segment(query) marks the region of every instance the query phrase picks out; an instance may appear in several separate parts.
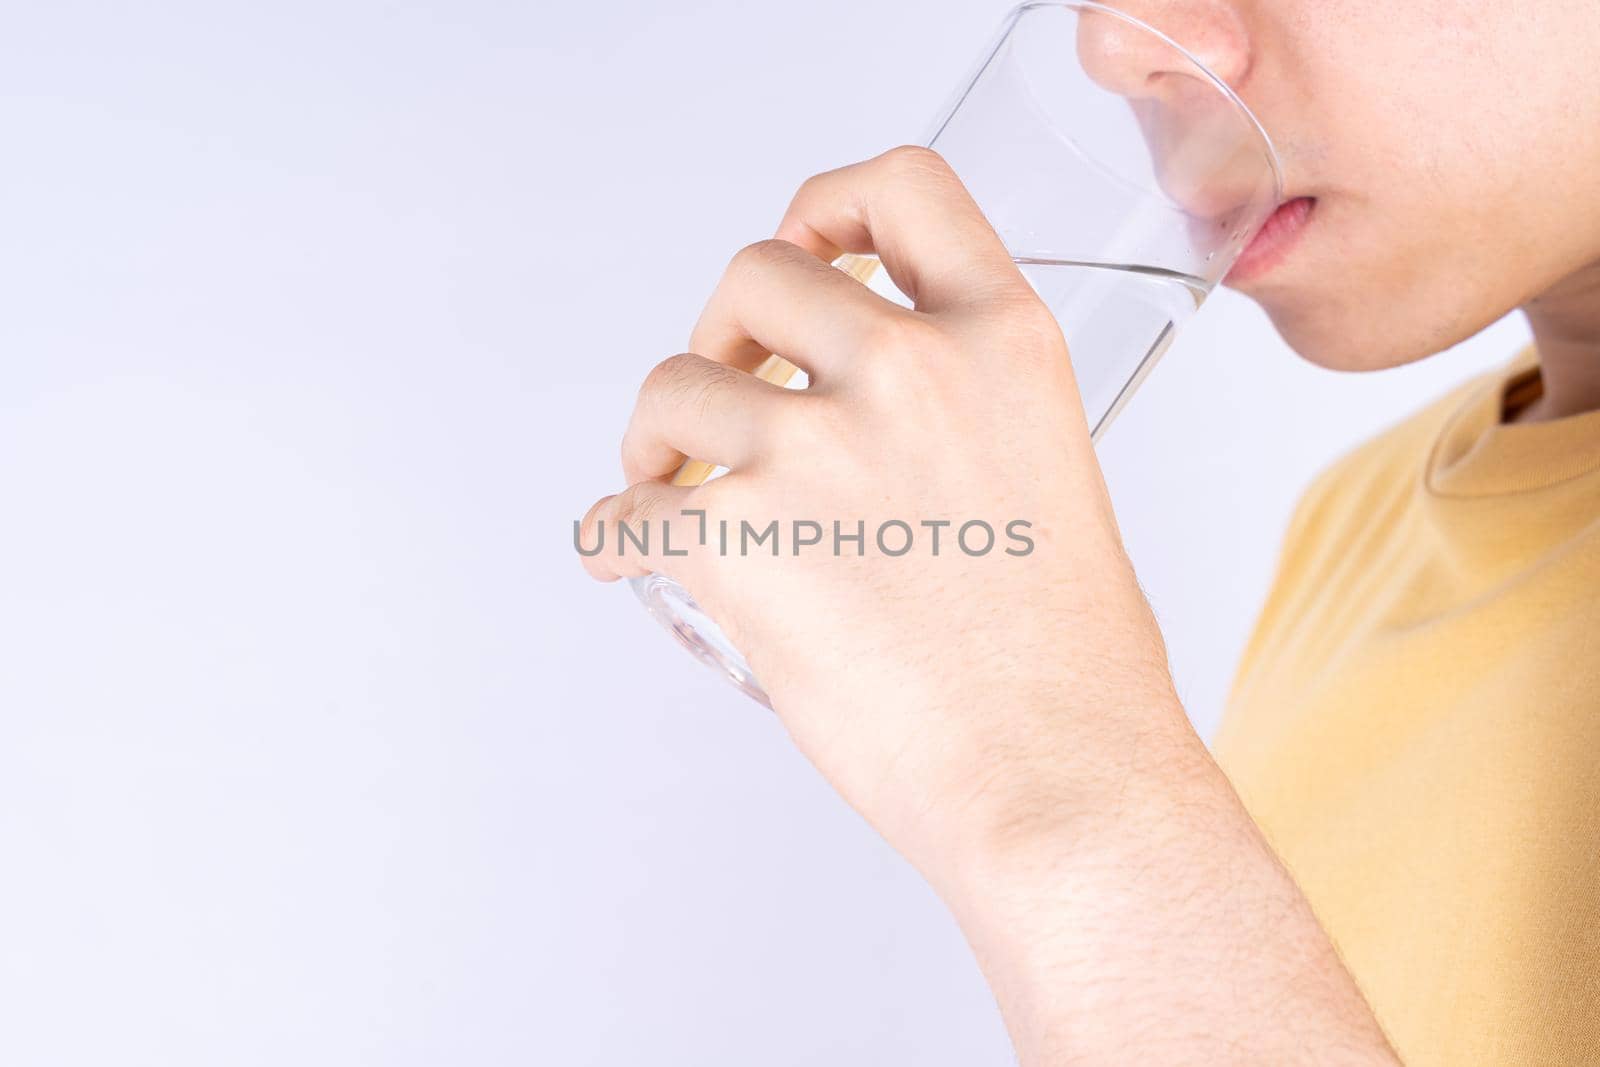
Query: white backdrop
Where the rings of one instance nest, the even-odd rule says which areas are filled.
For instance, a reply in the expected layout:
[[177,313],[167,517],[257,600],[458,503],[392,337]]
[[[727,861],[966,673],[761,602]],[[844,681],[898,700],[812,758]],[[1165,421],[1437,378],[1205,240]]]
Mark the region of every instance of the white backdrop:
[[[404,2],[78,4],[11,5],[0,24],[0,964],[0,1061],[9,1064],[971,1064],[1009,1062],[1005,1033],[959,936],[928,889],[809,771],[769,716],[685,658],[619,588],[587,583],[570,548],[570,520],[617,483],[616,443],[639,378],[677,349],[729,254],[769,230],[803,177],[917,136],[999,19],[1001,5],[944,0],[555,4]],[[1168,632],[1179,686],[1202,730],[1211,729],[1297,487],[1330,456],[1464,376],[1508,356],[1525,334],[1515,321],[1424,367],[1356,379],[1299,364],[1250,304],[1222,293],[1190,327],[1103,450],[1132,555]]]

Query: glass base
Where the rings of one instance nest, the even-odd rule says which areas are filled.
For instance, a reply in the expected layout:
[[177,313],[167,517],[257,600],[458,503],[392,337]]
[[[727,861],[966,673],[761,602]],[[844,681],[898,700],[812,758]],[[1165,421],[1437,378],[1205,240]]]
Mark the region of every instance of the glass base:
[[634,591],[649,613],[675,636],[681,644],[700,660],[710,666],[743,692],[770,709],[770,701],[742,656],[712,619],[702,610],[684,587],[672,579],[653,573],[628,580]]

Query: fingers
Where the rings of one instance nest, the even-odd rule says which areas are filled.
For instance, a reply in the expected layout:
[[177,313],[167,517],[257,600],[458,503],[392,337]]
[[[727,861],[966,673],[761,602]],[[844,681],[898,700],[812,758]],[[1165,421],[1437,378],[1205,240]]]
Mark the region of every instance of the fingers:
[[622,443],[622,464],[629,484],[663,477],[677,469],[687,456],[730,468],[746,468],[756,460],[770,438],[766,431],[784,417],[784,406],[802,403],[802,395],[696,354],[678,354],[658,364],[645,379]]
[[695,509],[711,487],[681,487],[651,480],[633,485],[620,493],[602,498],[591,507],[573,534],[584,568],[594,578],[605,581],[638,576],[654,571],[681,580],[699,531],[697,516],[683,512]]
[[821,260],[830,262],[842,252],[877,253],[891,278],[920,311],[933,312],[983,301],[990,293],[1012,293],[1025,284],[1009,253],[958,177],[935,151],[910,146],[893,149],[872,159],[814,176],[800,188],[777,230],[777,237],[803,247]]
[[[961,182],[936,153],[906,147],[808,180],[795,197],[775,239],[752,244],[735,257],[695,326],[689,353],[666,360],[647,378],[623,441],[622,461],[631,488],[597,503],[574,533],[586,570],[601,580],[640,575],[653,570],[679,578],[697,555],[667,541],[671,518],[684,540],[684,511],[705,500],[731,501],[730,478],[704,485],[668,484],[665,478],[688,456],[737,471],[748,469],[765,456],[805,452],[805,448],[779,451],[776,440],[815,439],[818,431],[809,423],[841,397],[858,406],[864,397],[899,396],[915,369],[952,350],[950,321],[926,313],[958,308],[996,309],[1020,296],[1043,308]],[[899,306],[830,264],[843,251],[878,254],[894,283],[915,301],[916,311]],[[803,368],[821,388],[802,395],[751,375],[773,353]]]
[[712,360],[746,370],[753,370],[772,352],[804,369],[814,380],[828,377],[852,354],[868,346],[879,324],[886,319],[903,318],[912,314],[807,251],[787,241],[767,240],[748,246],[735,256],[695,325],[689,349]]

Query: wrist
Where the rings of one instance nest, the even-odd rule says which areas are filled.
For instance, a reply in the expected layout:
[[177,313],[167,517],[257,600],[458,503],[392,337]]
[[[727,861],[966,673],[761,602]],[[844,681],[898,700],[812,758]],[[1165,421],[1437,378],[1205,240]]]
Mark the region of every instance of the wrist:
[[1169,687],[1094,708],[1057,708],[1031,718],[1048,726],[1024,742],[997,745],[1010,751],[980,762],[969,787],[958,791],[959,800],[943,806],[951,815],[930,828],[931,846],[924,857],[912,857],[958,918],[992,908],[998,898],[1026,897],[1035,884],[1051,884],[1068,864],[1081,861],[1170,825],[1174,813],[1204,794],[1220,775]]

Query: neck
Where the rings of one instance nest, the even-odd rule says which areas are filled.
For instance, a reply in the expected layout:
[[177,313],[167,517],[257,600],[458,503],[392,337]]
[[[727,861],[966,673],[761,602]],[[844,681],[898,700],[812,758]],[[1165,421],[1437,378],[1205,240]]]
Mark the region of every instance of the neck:
[[1523,307],[1531,327],[1539,357],[1542,394],[1511,417],[1512,422],[1532,422],[1549,420],[1600,409],[1600,261],[1571,275]]

